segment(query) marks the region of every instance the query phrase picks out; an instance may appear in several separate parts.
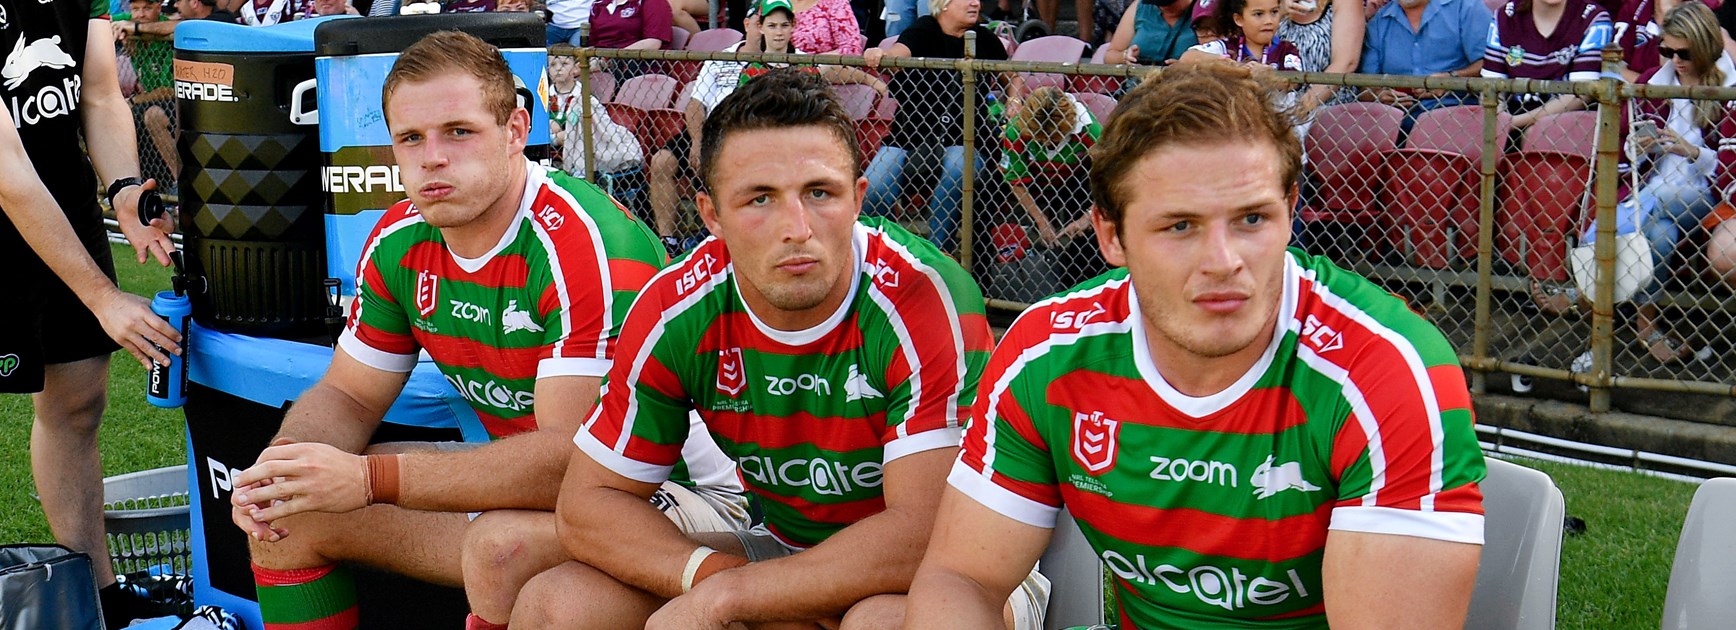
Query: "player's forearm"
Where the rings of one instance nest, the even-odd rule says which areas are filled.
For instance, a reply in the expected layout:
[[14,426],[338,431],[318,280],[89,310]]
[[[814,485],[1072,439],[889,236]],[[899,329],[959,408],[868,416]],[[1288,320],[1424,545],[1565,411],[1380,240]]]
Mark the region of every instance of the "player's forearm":
[[964,575],[941,567],[925,566],[916,576],[910,590],[904,622],[904,628],[932,628],[937,627],[988,628],[1001,627],[1004,622],[1002,615],[1002,603],[978,583]]
[[607,573],[619,581],[665,598],[681,596],[680,580],[684,567],[698,545],[680,532],[671,520],[643,497],[613,488],[564,483],[558,510],[557,531],[563,547],[575,560]]
[[932,515],[922,516],[889,509],[842,529],[822,543],[801,553],[723,572],[700,586],[715,590],[721,607],[730,620],[739,622],[806,621],[840,616],[854,604],[872,595],[909,592],[932,526]]
[[456,511],[469,512],[502,509],[554,510],[571,445],[570,436],[563,437],[557,431],[539,430],[468,449],[418,451],[400,455],[401,486],[397,504],[407,508],[432,511]]
[[379,416],[343,392],[321,382],[304,392],[286,414],[273,442],[314,442],[327,444],[352,453],[362,453],[379,422]]

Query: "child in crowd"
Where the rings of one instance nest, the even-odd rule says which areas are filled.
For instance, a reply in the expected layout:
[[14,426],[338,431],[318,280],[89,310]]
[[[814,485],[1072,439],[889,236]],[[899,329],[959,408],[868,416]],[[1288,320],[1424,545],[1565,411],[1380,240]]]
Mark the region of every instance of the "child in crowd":
[[566,113],[570,102],[578,95],[577,85],[576,58],[572,54],[576,51],[570,44],[556,43],[548,47],[549,54],[547,67],[548,87],[545,97],[550,123],[550,134],[553,141],[553,158],[556,163],[560,162],[564,144],[562,140],[565,130],[569,123]]
[[[1237,62],[1264,65],[1276,70],[1302,71],[1300,55],[1294,45],[1277,37],[1277,30],[1282,17],[1279,0],[1214,0],[1213,23],[1206,25],[1216,36],[1209,41],[1205,35],[1199,35],[1200,43],[1183,54],[1181,61],[1198,61],[1215,58],[1226,58]],[[1196,21],[1196,34],[1201,26]]]

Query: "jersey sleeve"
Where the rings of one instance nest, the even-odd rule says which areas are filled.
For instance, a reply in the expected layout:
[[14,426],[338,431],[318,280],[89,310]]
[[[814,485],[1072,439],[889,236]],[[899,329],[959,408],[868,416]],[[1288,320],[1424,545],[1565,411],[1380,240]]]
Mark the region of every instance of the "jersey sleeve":
[[563,376],[603,376],[610,369],[623,313],[651,275],[661,267],[654,238],[636,232],[644,231],[614,201],[590,185],[557,173],[533,210],[537,232],[547,250],[552,281],[540,298],[537,313],[544,321],[545,351],[538,365],[538,377]]
[[89,15],[89,19],[104,19],[109,17],[110,13],[110,3],[106,0],[92,0],[90,4]]
[[868,295],[886,315],[891,337],[898,344],[882,375],[887,394],[887,425],[882,433],[883,463],[921,451],[957,446],[988,353],[993,344],[986,318],[982,315],[980,290],[956,263],[943,255],[919,257],[910,250],[931,251],[925,241],[900,247],[889,240],[883,245],[869,248],[880,256],[868,263],[872,273]]
[[1016,122],[1010,122],[1006,125],[1002,140],[1001,165],[1004,179],[1007,183],[1021,185],[1029,183],[1032,179],[1027,161],[1024,155],[1024,142]]
[[356,297],[351,306],[345,330],[337,343],[351,358],[376,369],[398,373],[409,372],[415,367],[419,347],[412,334],[406,310],[392,290],[390,279],[409,281],[411,291],[437,292],[439,279],[430,274],[414,278],[398,278],[403,274],[384,259],[382,246],[395,231],[415,219],[403,218],[406,201],[386,213],[376,226],[366,245],[356,273]]
[[620,337],[619,360],[613,362],[594,411],[573,438],[577,447],[603,466],[620,475],[644,483],[660,483],[669,479],[680,458],[689,430],[689,401],[685,386],[674,369],[681,352],[670,337],[665,318],[665,301],[649,291],[630,309]]
[[1032,346],[1037,346],[1046,332],[1037,322],[1048,323],[1048,307],[1028,311],[1008,332],[993,353],[982,377],[958,459],[949,476],[949,485],[1001,515],[1036,527],[1053,528],[1062,503],[1048,438],[1038,430],[1031,414],[1045,403],[1039,385],[1045,380],[1033,370]]
[[1587,5],[1589,9],[1595,10],[1596,14],[1586,29],[1578,46],[1566,80],[1571,81],[1591,81],[1599,79],[1601,75],[1601,54],[1604,47],[1609,44],[1613,36],[1613,25],[1607,13],[1594,5]]
[[1481,76],[1488,78],[1509,78],[1511,71],[1507,59],[1507,47],[1502,44],[1502,16],[1512,9],[1511,2],[1501,9],[1491,18],[1484,50]]
[[[1343,375],[1342,394],[1350,409],[1335,437],[1331,465],[1336,477],[1339,493],[1332,512],[1330,529],[1400,535],[1476,544],[1483,543],[1482,495],[1478,486],[1486,470],[1475,434],[1469,393],[1462,371],[1445,339],[1418,316],[1407,331],[1402,323],[1381,331],[1379,324],[1367,324],[1367,332],[1381,339],[1363,346]],[[1356,333],[1354,323],[1344,333],[1347,338]]]

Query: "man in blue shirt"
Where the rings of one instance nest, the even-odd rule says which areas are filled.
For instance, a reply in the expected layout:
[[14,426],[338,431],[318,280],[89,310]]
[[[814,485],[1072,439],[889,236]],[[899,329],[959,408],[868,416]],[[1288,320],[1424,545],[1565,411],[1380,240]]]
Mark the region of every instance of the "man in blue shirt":
[[[1377,10],[1368,22],[1359,72],[1364,73],[1421,76],[1479,77],[1492,16],[1481,0],[1393,0]],[[1406,110],[1404,128],[1408,131],[1415,117],[1436,108],[1476,102],[1475,96],[1434,90],[1412,92],[1382,88],[1371,90],[1367,96]]]

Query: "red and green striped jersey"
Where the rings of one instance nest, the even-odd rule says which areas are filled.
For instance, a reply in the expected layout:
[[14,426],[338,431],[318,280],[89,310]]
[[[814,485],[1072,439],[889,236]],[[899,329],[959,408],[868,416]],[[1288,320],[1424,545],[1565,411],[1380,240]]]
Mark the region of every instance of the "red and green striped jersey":
[[528,177],[516,218],[492,250],[478,259],[462,259],[447,248],[439,230],[426,222],[408,199],[387,210],[368,239],[357,272],[357,294],[339,347],[356,360],[381,370],[407,373],[416,364],[418,349],[425,349],[451,384],[469,402],[491,436],[498,438],[536,429],[533,389],[537,378],[556,376],[603,376],[609,368],[623,316],[640,289],[663,267],[667,255],[651,231],[594,185],[526,161]]
[[1324,628],[1321,577],[1323,550],[1329,530],[1393,534],[1478,544],[1482,543],[1482,497],[1477,484],[1485,474],[1464,377],[1453,350],[1439,331],[1381,288],[1322,259],[1293,250],[1287,258],[1278,324],[1257,364],[1226,390],[1206,397],[1189,397],[1171,387],[1152,362],[1136,294],[1125,269],[1117,269],[1029,308],[1009,329],[990,360],[950,485],[1010,519],[1050,528],[1064,503],[1113,575],[1122,628]]
[[1059,145],[1048,146],[1033,139],[1031,131],[1020,129],[1017,118],[1008,123],[1003,130],[1001,165],[1006,183],[1023,185],[1058,182],[1085,178],[1085,170],[1089,168],[1089,150],[1101,137],[1102,129],[1095,117],[1086,107],[1068,94],[1065,99],[1076,114],[1067,129],[1066,135]]
[[965,270],[927,241],[879,218],[862,218],[854,228],[853,249],[857,262],[848,299],[822,323],[801,332],[778,331],[764,324],[743,304],[725,244],[715,238],[704,242],[652,280],[627,317],[618,354],[597,408],[574,439],[581,449],[612,471],[641,482],[658,483],[668,477],[688,428],[688,411],[697,411],[722,450],[736,461],[746,487],[758,497],[767,527],[781,542],[798,547],[812,547],[844,527],[884,510],[882,472],[885,463],[916,452],[956,446],[992,342],[980,291]]

